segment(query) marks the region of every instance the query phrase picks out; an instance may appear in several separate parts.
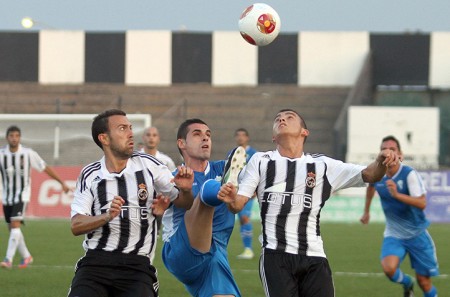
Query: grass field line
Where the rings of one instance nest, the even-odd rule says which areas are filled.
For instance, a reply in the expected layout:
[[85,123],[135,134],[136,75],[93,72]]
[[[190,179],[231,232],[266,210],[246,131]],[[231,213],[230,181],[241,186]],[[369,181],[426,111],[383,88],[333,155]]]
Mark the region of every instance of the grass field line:
[[[373,272],[351,272],[338,271],[332,273],[337,276],[360,277],[364,278],[377,277],[385,277],[385,274],[380,272],[381,273]],[[69,269],[74,270],[75,266],[73,265],[30,265],[27,269],[31,268],[31,269],[35,268],[52,269]],[[258,273],[260,272],[256,269],[232,269],[233,272],[252,273]],[[450,275],[446,274],[442,274],[438,276],[436,277],[445,279],[450,278]]]

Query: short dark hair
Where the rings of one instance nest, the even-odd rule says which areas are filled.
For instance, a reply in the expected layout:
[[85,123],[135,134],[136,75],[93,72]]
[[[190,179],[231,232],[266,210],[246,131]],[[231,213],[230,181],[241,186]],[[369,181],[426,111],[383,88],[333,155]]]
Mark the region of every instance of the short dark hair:
[[[186,140],[187,135],[189,131],[188,127],[193,124],[202,124],[207,125],[205,122],[200,119],[196,118],[191,118],[193,119],[188,119],[181,123],[178,129],[177,136],[177,140],[181,139]],[[182,155],[180,148],[178,148],[180,155]]]
[[126,116],[126,113],[124,111],[117,109],[111,109],[103,112],[97,115],[93,120],[92,127],[91,125],[92,136],[95,143],[102,149],[103,149],[102,145],[98,138],[98,135],[104,133],[108,133],[109,131],[109,124],[108,126],[110,116],[119,115]]
[[382,143],[386,141],[393,141],[395,142],[397,146],[399,151],[401,152],[401,147],[399,142],[397,138],[392,135],[389,135],[387,136],[382,139]]
[[20,135],[21,135],[21,131],[19,127],[14,125],[13,125],[9,127],[8,127],[6,131],[6,137],[8,137],[8,135],[12,132],[18,132],[19,134]]
[[243,128],[239,128],[235,130],[235,136],[240,132],[241,132],[245,133],[246,136],[249,136],[249,134],[247,130],[248,129]]

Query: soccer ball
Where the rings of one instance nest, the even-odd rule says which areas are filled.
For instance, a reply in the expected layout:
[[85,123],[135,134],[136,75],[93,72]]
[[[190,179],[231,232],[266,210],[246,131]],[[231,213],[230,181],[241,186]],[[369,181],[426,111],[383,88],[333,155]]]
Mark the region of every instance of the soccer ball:
[[241,36],[249,43],[258,46],[264,46],[273,42],[280,32],[281,22],[278,13],[269,5],[262,3],[255,3],[244,10],[239,20],[239,28]]

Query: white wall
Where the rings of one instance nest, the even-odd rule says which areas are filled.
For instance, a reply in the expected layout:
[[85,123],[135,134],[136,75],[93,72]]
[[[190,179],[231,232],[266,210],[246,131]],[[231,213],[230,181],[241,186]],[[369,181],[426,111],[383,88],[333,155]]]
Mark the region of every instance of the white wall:
[[245,85],[252,86],[256,86],[258,82],[257,80],[258,62],[258,47],[248,44],[241,36],[238,32],[228,32],[218,31],[213,33],[212,38],[212,85],[217,86]]
[[450,32],[431,32],[430,51],[430,72],[429,83],[431,87],[438,88],[450,88]]
[[44,30],[39,32],[39,82],[45,84],[80,84],[84,82],[85,66],[85,33],[82,31],[64,31]]
[[369,32],[301,32],[299,35],[299,61],[298,65],[299,81],[299,85],[304,86],[352,86],[355,82],[360,71],[363,65],[364,60],[369,51]]
[[367,164],[374,160],[379,151],[382,138],[389,135],[395,136],[399,141],[405,157],[404,163],[412,166],[418,169],[433,169],[438,168],[439,144],[439,109],[434,107],[387,107],[351,106],[348,112],[348,143],[346,161],[354,163]]
[[172,78],[172,35],[171,31],[126,31],[125,74],[125,84],[132,85],[158,85],[167,86],[171,84]]

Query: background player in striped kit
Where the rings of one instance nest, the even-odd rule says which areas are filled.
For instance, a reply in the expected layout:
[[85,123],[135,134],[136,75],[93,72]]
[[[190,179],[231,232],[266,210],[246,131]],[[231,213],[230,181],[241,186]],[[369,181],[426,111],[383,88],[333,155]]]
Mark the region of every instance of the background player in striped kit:
[[327,261],[320,232],[320,211],[334,190],[355,186],[365,186],[365,182],[372,182],[380,180],[386,171],[386,166],[398,162],[398,155],[389,150],[381,150],[376,160],[367,167],[346,163],[321,155],[304,154],[304,143],[309,134],[305,121],[297,112],[287,109],[277,113],[273,123],[273,140],[276,144],[276,150],[256,153],[247,165],[237,194],[234,186],[228,183],[223,185],[217,197],[227,203],[235,211],[240,211],[256,190],[261,210],[262,232],[262,243],[263,247],[260,262],[260,275],[266,296],[305,296],[328,297],[335,296],[331,270]]
[[[174,161],[167,155],[159,151],[158,147],[160,143],[160,136],[159,132],[157,128],[152,126],[145,128],[142,136],[143,146],[140,151],[149,154],[153,156],[159,160],[168,167],[172,173],[176,168]],[[157,216],[158,232],[158,236],[161,230],[162,222],[162,216]]]
[[[410,257],[412,266],[415,271],[418,284],[424,293],[424,297],[437,297],[437,289],[432,285],[431,277],[439,274],[435,245],[427,229],[430,223],[425,216],[424,210],[426,206],[426,190],[422,178],[414,169],[406,165],[398,163],[390,165],[382,180],[367,187],[364,213],[360,221],[364,224],[368,224],[370,219],[370,205],[376,190],[378,192],[386,219],[386,225],[381,254],[381,265],[386,276],[392,281],[403,285],[404,297],[412,297],[414,281],[411,276],[404,274],[400,269],[400,264],[408,253]],[[388,136],[382,139],[380,150],[387,149],[402,155],[399,141],[393,136]]]
[[22,257],[19,268],[25,268],[34,261],[25,243],[24,236],[20,228],[23,222],[27,204],[29,202],[31,194],[31,168],[45,172],[51,177],[59,182],[62,186],[62,190],[66,193],[70,190],[63,180],[57,175],[51,167],[47,166],[44,160],[32,149],[22,146],[20,142],[21,136],[21,131],[19,127],[15,126],[10,126],[6,132],[7,145],[0,149],[0,170],[2,177],[2,186],[3,190],[2,197],[3,208],[6,222],[10,231],[10,235],[5,259],[0,263],[0,267],[11,268],[14,256],[17,249]]
[[159,160],[168,167],[170,171],[174,171],[176,168],[174,161],[167,155],[158,150],[158,147],[160,143],[160,135],[158,130],[155,126],[145,128],[142,136],[143,144],[143,148],[139,151],[149,154],[153,156]]
[[147,154],[133,151],[134,143],[132,127],[124,112],[120,110],[108,110],[96,116],[92,124],[92,135],[95,142],[104,151],[104,158],[86,166],[82,171],[78,180],[71,211],[71,229],[74,235],[86,234],[83,244],[86,253],[84,257],[78,261],[69,296],[120,296],[141,297],[158,296],[159,285],[156,272],[150,260],[156,249],[156,220],[153,213],[161,215],[170,202],[180,208],[190,208],[193,201],[192,193],[193,171],[186,167],[179,167],[175,178],[168,168],[155,158]]
[[[242,241],[244,247],[244,251],[236,257],[242,259],[251,259],[255,256],[252,248],[253,232],[253,228],[251,220],[251,215],[253,204],[254,199],[253,198],[248,201],[244,207],[238,214],[240,225],[240,233]],[[237,146],[242,146],[246,152],[246,156],[247,164],[250,159],[257,151],[252,147],[249,144],[250,139],[248,131],[244,128],[238,128],[235,132],[235,141]]]

